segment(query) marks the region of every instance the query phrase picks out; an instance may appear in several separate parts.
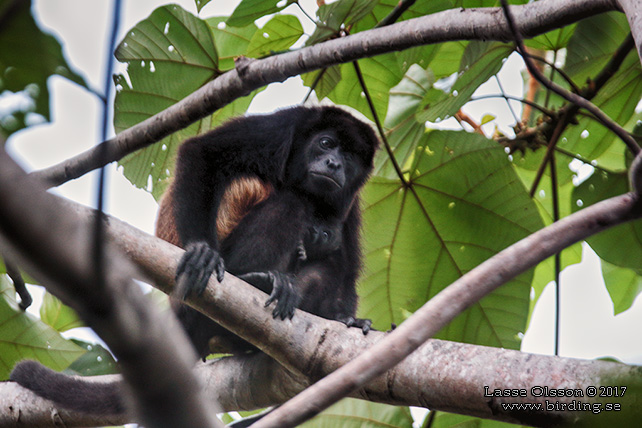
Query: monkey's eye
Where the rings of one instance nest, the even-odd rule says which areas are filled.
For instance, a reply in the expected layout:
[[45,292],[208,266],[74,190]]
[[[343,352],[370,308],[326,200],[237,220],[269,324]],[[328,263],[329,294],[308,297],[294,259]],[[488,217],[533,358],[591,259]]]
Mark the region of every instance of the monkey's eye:
[[336,142],[332,139],[328,137],[321,137],[319,141],[319,144],[322,148],[326,149],[330,149],[335,147],[336,146]]

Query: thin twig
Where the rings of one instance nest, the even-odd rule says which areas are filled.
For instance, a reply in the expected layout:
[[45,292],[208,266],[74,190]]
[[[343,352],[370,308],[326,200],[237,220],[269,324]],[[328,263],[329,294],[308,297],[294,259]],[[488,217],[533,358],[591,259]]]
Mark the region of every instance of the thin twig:
[[470,102],[478,101],[486,99],[499,98],[503,98],[507,100],[513,100],[530,106],[534,108],[549,117],[553,118],[557,115],[553,111],[545,108],[532,101],[513,96],[503,94],[491,95],[486,95],[474,97],[470,99]]
[[569,85],[572,89],[574,93],[580,93],[581,91],[579,87],[575,83],[566,72],[560,68],[553,63],[540,56],[528,53],[529,57],[545,64],[549,66],[553,70],[559,74]]
[[381,123],[378,116],[373,103],[359,66],[357,61],[353,61],[353,65],[362,89],[364,92],[366,100],[373,116],[376,127],[381,138],[385,149],[399,179],[404,187],[407,188],[411,187],[405,177],[401,168],[395,158],[394,153],[387,139]]
[[397,21],[405,11],[409,8],[414,4],[416,0],[404,0],[399,2],[395,8],[391,12],[391,13],[381,20],[374,28],[379,28],[384,27],[393,23]]
[[585,98],[577,94],[570,92],[543,76],[532,62],[524,46],[521,34],[516,26],[506,0],[501,0],[502,7],[504,11],[506,19],[515,41],[517,51],[521,54],[528,70],[536,79],[550,90],[556,93],[572,103],[589,111],[601,121],[624,142],[635,156],[640,152],[640,147],[632,136],[623,128],[591,102]]
[[534,181],[529,193],[530,197],[533,198],[538,186],[540,181],[549,162],[552,156],[554,150],[560,137],[568,122],[566,116],[560,117],[560,119],[549,141],[545,155],[539,167]]

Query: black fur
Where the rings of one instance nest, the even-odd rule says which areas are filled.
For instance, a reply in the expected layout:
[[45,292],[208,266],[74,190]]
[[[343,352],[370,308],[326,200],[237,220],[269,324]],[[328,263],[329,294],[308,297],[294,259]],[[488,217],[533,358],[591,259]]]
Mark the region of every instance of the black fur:
[[[56,372],[34,361],[27,360],[19,363],[11,373],[10,380],[15,382],[32,391],[39,396],[52,401],[66,409],[89,413],[104,416],[119,415],[124,413],[125,409],[122,402],[121,382],[108,383],[88,382]],[[95,400],[95,397],[100,397],[100,400]]]
[[[360,328],[366,333],[370,328],[370,320],[355,319],[357,300],[355,285],[361,265],[359,192],[369,175],[378,141],[372,129],[343,110],[331,107],[295,107],[267,115],[251,116],[235,119],[208,133],[185,142],[179,151],[174,182],[172,186],[174,216],[180,239],[186,249],[176,275],[188,284],[188,292],[201,293],[213,271],[221,281],[224,267],[271,295],[268,303],[276,302],[274,316],[281,318],[291,317],[295,308]],[[125,411],[120,383],[93,383],[54,372],[33,361],[23,361],[14,368],[10,378],[41,396],[52,400],[63,408],[103,415],[121,414]],[[235,177],[255,176],[272,185],[274,190],[268,198],[253,208],[220,244],[217,239],[215,222],[221,198],[227,186]],[[177,312],[199,354],[203,357],[209,353],[209,338],[218,337],[238,351],[253,350],[250,345],[201,314],[185,305],[180,305]]]
[[[355,319],[357,300],[355,286],[361,263],[359,236],[360,224],[359,191],[369,176],[378,141],[372,129],[343,110],[332,107],[295,107],[267,115],[256,115],[235,119],[208,133],[185,142],[179,152],[173,189],[175,222],[186,252],[179,266],[177,277],[187,278],[190,292],[201,293],[213,271],[221,281],[223,267],[271,295],[268,303],[276,302],[273,316],[283,319],[291,318],[296,308],[369,331],[370,321]],[[231,181],[240,176],[255,176],[272,185],[275,190],[269,198],[253,208],[223,242],[218,243],[214,225],[222,195]],[[208,341],[213,336],[221,337],[237,351],[254,349],[206,317],[186,306],[179,306],[178,314],[201,357],[209,354]],[[301,242],[306,253],[301,257]]]

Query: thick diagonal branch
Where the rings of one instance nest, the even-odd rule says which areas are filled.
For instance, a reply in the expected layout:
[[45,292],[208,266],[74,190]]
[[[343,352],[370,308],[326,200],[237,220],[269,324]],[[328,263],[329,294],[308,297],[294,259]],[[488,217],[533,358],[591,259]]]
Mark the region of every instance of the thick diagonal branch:
[[90,249],[93,242],[91,238],[93,215],[84,222],[78,222],[76,217],[61,200],[47,193],[42,185],[20,169],[4,150],[0,149],[0,250],[8,254],[51,291],[76,310],[87,323],[104,339],[116,356],[130,388],[137,419],[151,427],[192,426],[217,426],[218,422],[210,404],[205,403],[200,392],[200,385],[191,370],[196,357],[186,337],[173,317],[162,316],[145,298],[133,280],[135,268],[112,244],[104,243],[104,277],[98,280]]

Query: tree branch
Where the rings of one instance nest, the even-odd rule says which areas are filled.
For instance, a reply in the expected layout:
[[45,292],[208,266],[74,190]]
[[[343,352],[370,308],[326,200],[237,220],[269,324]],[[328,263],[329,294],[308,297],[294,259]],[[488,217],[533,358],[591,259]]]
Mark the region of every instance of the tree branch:
[[[256,428],[276,426],[289,427],[303,422],[397,364],[456,317],[461,312],[501,285],[559,251],[600,231],[623,222],[642,217],[642,209],[639,193],[630,193],[592,205],[526,237],[487,260],[466,274],[436,295],[389,335],[355,359],[304,391],[255,424]],[[642,162],[638,158],[632,176],[632,183],[640,184],[642,173]]]
[[[596,384],[604,373],[584,372],[587,367],[602,367],[623,381],[629,376],[639,379],[639,370],[620,365],[606,366],[572,366],[571,375],[561,376],[547,364],[545,369],[532,368],[532,372],[519,369],[534,357],[511,351],[495,350],[478,366],[479,374],[463,371],[466,362],[479,352],[479,348],[451,348],[438,341],[429,341],[420,353],[411,355],[405,360],[410,366],[402,365],[384,374],[463,310],[500,285],[565,247],[616,224],[642,216],[639,195],[629,193],[591,206],[539,231],[499,253],[468,273],[436,296],[392,333],[387,334],[374,332],[364,337],[359,329],[347,329],[339,323],[322,319],[298,310],[292,321],[272,320],[271,309],[263,306],[267,295],[228,274],[220,285],[214,278],[201,298],[187,302],[230,330],[256,345],[291,372],[303,374],[313,381],[330,375],[266,418],[267,423],[276,415],[278,426],[290,426],[303,417],[307,417],[322,409],[330,400],[342,397],[353,391],[360,397],[399,404],[414,404],[490,418],[535,424],[532,414],[515,414],[499,409],[500,398],[490,400],[480,392],[480,379],[487,380],[490,386],[513,388],[517,385],[534,386],[545,382],[539,380],[551,373],[547,386],[560,385],[564,387],[571,380],[579,385]],[[172,291],[176,265],[182,250],[112,218],[107,218],[106,230],[110,240],[125,251],[162,290],[168,293]],[[501,355],[523,360],[511,367],[510,374],[500,372],[497,377],[483,378],[488,366],[496,367]],[[94,211],[67,201],[68,215],[76,226],[89,221]],[[633,164],[632,181],[640,189],[642,162],[639,157]],[[451,378],[454,386],[452,395],[435,390],[434,386]],[[284,395],[273,391],[262,399],[260,406]],[[459,391],[463,376],[473,376],[469,385]],[[542,424],[553,423],[557,415],[547,413]],[[279,419],[284,407],[288,416],[296,419]],[[248,404],[253,396],[250,391],[242,402]],[[456,349],[464,353],[454,359]],[[226,403],[237,403],[235,396]],[[475,397],[474,405],[466,401]],[[425,373],[425,378],[419,377],[418,372]],[[443,377],[449,372],[454,378]],[[331,397],[320,402],[319,397]],[[566,417],[575,416],[567,412]]]
[[[53,186],[59,185],[158,141],[167,136],[210,114],[234,100],[270,83],[283,81],[292,76],[371,56],[421,45],[456,40],[488,40],[511,41],[512,37],[500,8],[462,9],[458,8],[393,24],[382,28],[365,31],[346,37],[332,40],[295,51],[259,60],[248,61],[240,71],[236,69],[227,72],[167,109],[122,132],[116,137],[61,163],[33,174]],[[542,0],[513,8],[516,22],[524,37],[531,37],[578,21],[589,16],[616,9],[615,0]],[[102,145],[106,154],[104,160],[98,155]]]
[[621,10],[626,14],[636,46],[638,54],[642,62],[642,4],[637,0],[618,0],[616,2]]
[[[629,395],[618,399],[626,416],[632,416],[641,409],[635,399],[633,387],[642,381],[642,368],[598,360],[593,361],[528,354],[517,351],[451,342],[431,339],[393,369],[351,394],[355,398],[396,405],[409,405],[528,425],[551,426],[572,422],[577,414],[558,410],[530,414],[526,412],[508,412],[501,404],[528,403],[545,406],[548,397],[536,397],[532,388],[545,386],[552,390],[562,389],[587,391],[587,387],[605,385],[629,386]],[[294,374],[263,353],[256,353],[210,361],[197,366],[195,372],[205,385],[203,392],[207,400],[219,403],[224,411],[250,410],[282,403],[309,385],[311,380]],[[310,316],[300,327],[304,328],[318,322],[328,324],[326,340],[316,347],[316,358],[310,361],[301,361],[301,365],[320,365],[317,374],[340,367],[384,338],[388,334],[372,331],[372,335],[352,334],[342,325]],[[21,409],[20,423],[30,426],[54,426],[51,414],[55,405],[34,395],[10,382],[0,383],[0,407]],[[90,426],[128,423],[130,418],[122,417],[102,418],[55,409],[67,426]],[[496,389],[526,390],[527,397],[492,397],[488,394]],[[15,426],[18,412],[0,412],[0,427]],[[93,381],[110,382],[119,380],[120,376],[108,375],[88,378]],[[568,405],[578,397],[554,397],[556,402]],[[591,398],[586,395],[578,400],[589,405]],[[276,324],[283,321],[269,321]]]
[[47,193],[42,185],[20,169],[4,150],[0,150],[0,250],[19,262],[26,270],[66,303],[73,307],[86,322],[104,339],[118,359],[132,393],[134,412],[138,419],[149,426],[217,426],[218,422],[211,403],[207,405],[200,394],[200,386],[191,369],[196,357],[186,337],[175,318],[161,315],[145,298],[132,279],[135,269],[112,245],[104,243],[104,277],[98,280],[94,260],[91,256],[93,215],[81,223],[77,223],[73,214],[59,199]]
[[[516,48],[522,57],[530,74],[538,80],[541,84],[570,102],[578,106],[587,110],[596,117],[625,143],[631,152],[636,156],[640,151],[640,147],[630,133],[624,129],[596,106],[586,98],[578,94],[568,91],[554,82],[546,78],[541,72],[533,63],[523,44],[522,31],[518,26],[515,21],[512,10],[508,6],[506,0],[501,0],[501,2],[508,25],[513,36]],[[544,165],[548,162],[544,161]]]

